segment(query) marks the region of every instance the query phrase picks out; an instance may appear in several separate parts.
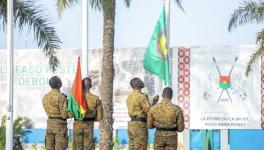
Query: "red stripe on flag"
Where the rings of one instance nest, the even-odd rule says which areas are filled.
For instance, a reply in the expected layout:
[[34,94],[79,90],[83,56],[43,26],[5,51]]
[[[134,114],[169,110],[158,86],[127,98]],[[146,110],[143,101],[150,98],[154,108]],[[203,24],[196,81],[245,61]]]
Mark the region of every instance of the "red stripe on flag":
[[82,93],[82,77],[81,72],[80,57],[78,57],[78,62],[77,69],[74,81],[72,88],[72,91],[73,95],[79,106],[80,107],[81,107],[85,110],[86,110],[86,106],[85,99]]

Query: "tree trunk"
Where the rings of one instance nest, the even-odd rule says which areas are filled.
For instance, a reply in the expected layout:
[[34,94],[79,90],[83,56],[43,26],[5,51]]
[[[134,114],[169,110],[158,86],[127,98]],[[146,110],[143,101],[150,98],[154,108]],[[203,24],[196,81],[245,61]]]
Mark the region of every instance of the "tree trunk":
[[103,10],[104,19],[103,48],[103,58],[101,76],[101,95],[103,110],[103,118],[101,122],[100,123],[100,150],[112,150],[113,148],[113,90],[114,68],[113,60],[114,54],[114,40],[115,26],[114,28],[115,20],[115,0],[105,0],[108,5],[107,10]]

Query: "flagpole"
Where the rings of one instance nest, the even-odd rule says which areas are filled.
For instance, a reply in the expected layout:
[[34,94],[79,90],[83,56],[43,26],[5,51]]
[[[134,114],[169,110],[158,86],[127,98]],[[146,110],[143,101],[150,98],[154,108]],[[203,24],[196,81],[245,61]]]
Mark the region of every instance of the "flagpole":
[[[166,34],[167,44],[169,52],[169,60],[170,72],[171,70],[171,65],[172,67],[171,63],[172,65],[171,61],[172,63],[171,55],[172,57],[172,52],[170,48],[170,0],[164,0],[165,11],[165,15],[166,21],[165,19],[166,25],[166,32],[165,30]],[[172,79],[170,79],[168,85],[170,87],[172,87]],[[165,86],[163,83],[163,87]],[[172,77],[172,75],[169,76]]]
[[[173,62],[172,58],[173,52],[170,46],[170,0],[165,0],[164,3],[165,1],[165,5],[166,21],[166,31],[167,43],[169,51],[169,57],[170,69],[171,73],[170,77],[172,78],[174,76],[172,70],[175,70],[171,68],[171,66],[173,66],[172,62]],[[182,133],[183,137],[182,135],[183,140],[184,150],[188,150],[190,149],[189,144],[190,146],[190,139],[189,134],[190,136],[190,131],[188,130],[184,130],[183,135]],[[170,79],[169,83],[169,87],[172,87],[172,79]],[[174,90],[176,90],[175,88]]]
[[14,65],[13,56],[13,14],[13,0],[8,0],[7,3],[7,40],[8,66],[9,71],[8,72],[8,104],[7,109],[6,128],[6,150],[12,150],[13,148],[13,63]]
[[[165,0],[163,1],[165,8],[165,17],[166,29],[165,34],[166,32],[166,37],[168,49],[170,49],[170,0]],[[161,93],[162,93],[164,87],[166,86],[164,81],[162,80],[158,77],[156,77],[155,82],[157,83],[157,87],[155,91],[156,94]],[[168,84],[168,85],[170,88],[172,84],[171,83],[171,78]],[[171,63],[170,59],[171,60],[169,56],[169,60]],[[169,52],[170,54],[170,51]]]
[[82,0],[82,55],[81,59],[82,69],[82,75],[83,77],[87,77],[88,75],[88,0]]

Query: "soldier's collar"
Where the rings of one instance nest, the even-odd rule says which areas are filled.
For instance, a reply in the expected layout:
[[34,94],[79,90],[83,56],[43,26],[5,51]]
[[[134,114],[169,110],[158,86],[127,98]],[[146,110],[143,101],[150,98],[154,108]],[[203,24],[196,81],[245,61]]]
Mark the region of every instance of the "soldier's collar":
[[162,98],[164,99],[161,101],[167,102],[171,102],[171,100],[166,98]]
[[52,91],[56,92],[60,92],[60,89],[52,89]]
[[141,90],[137,89],[133,89],[133,92],[140,92],[141,94]]

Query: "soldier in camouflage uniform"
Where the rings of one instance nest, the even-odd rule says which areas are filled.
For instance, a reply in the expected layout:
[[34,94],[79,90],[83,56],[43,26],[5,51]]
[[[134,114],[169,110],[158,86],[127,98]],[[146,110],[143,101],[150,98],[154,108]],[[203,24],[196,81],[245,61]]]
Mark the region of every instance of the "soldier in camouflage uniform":
[[[131,117],[131,121],[129,122],[128,123],[129,146],[130,150],[145,150],[147,149],[148,137],[147,123],[146,118],[147,118],[147,114],[151,105],[150,105],[149,101],[148,96],[142,93],[141,91],[144,86],[145,86],[143,81],[142,81],[138,78],[134,78],[130,81],[130,85],[133,89],[133,92],[128,96],[127,101],[128,112],[130,117]],[[158,96],[155,96],[153,100],[153,106],[159,100]]]
[[92,82],[90,78],[87,77],[83,79],[83,93],[85,96],[85,98],[87,106],[85,117],[83,120],[76,120],[75,119],[73,128],[74,136],[74,140],[73,149],[76,150],[94,150],[95,148],[95,142],[93,132],[94,127],[94,123],[95,121],[99,121],[102,119],[103,113],[102,108],[101,101],[98,96],[95,95],[90,92],[90,88],[92,87]]
[[68,144],[67,125],[67,121],[68,115],[66,111],[66,107],[67,99],[60,91],[61,85],[62,87],[62,82],[60,78],[56,76],[50,77],[49,84],[52,89],[51,91],[44,96],[43,101],[43,106],[48,116],[47,125],[47,127],[45,139],[45,146],[46,150],[66,150]]
[[154,142],[154,149],[157,150],[177,150],[177,132],[182,132],[184,129],[184,122],[183,113],[180,107],[171,103],[172,95],[173,97],[173,92],[171,88],[168,87],[163,90],[163,95],[162,93],[163,100],[158,104],[150,108],[147,119],[147,124],[148,128],[156,128],[156,130]]

